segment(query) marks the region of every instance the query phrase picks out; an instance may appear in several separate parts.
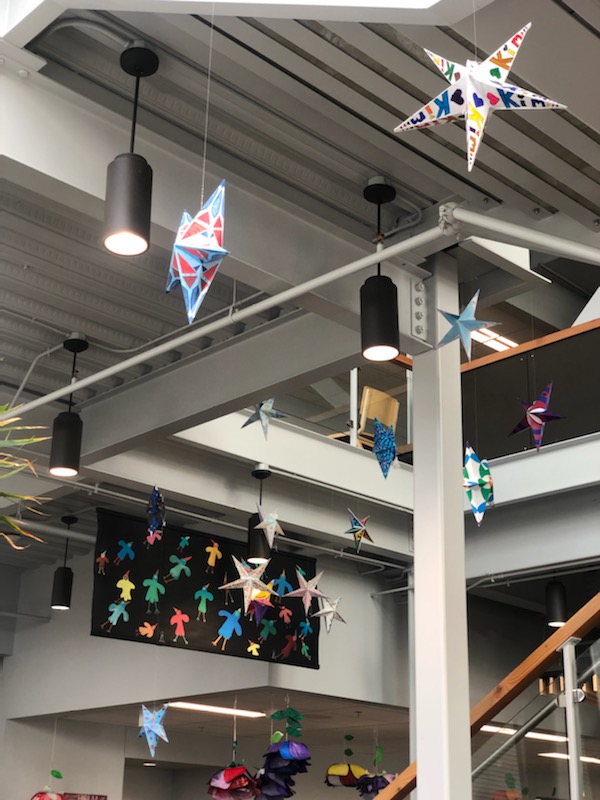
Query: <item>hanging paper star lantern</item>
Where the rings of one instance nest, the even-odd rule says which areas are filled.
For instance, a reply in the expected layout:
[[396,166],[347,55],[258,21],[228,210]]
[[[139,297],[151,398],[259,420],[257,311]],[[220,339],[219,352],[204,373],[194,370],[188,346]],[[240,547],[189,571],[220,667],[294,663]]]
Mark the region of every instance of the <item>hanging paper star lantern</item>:
[[248,614],[250,604],[253,599],[253,595],[263,592],[269,595],[273,592],[261,579],[264,572],[270,562],[268,561],[253,568],[250,567],[244,562],[239,561],[235,556],[232,556],[236,568],[238,572],[239,578],[223,585],[218,588],[226,591],[235,588],[242,588],[244,597],[244,613]]
[[181,284],[189,323],[193,322],[200,307],[223,259],[229,252],[222,247],[224,222],[224,204],[225,182],[224,179],[193,219],[188,212],[184,211],[175,241],[170,264],[166,293]]
[[374,423],[374,452],[384,477],[387,478],[391,466],[396,458],[397,452],[394,430],[393,425],[386,428],[376,417]]
[[438,348],[458,338],[459,337],[469,361],[471,360],[471,333],[486,328],[493,327],[499,323],[488,321],[483,321],[475,319],[476,308],[480,293],[478,289],[463,311],[458,315],[443,311],[438,309],[439,311],[450,324],[451,328],[439,342]]
[[284,532],[278,521],[278,514],[275,512],[265,512],[261,505],[257,503],[258,513],[262,521],[254,527],[263,531],[270,550],[273,546],[276,535],[285,536]]
[[450,61],[429,51],[424,50],[451,85],[393,130],[398,133],[419,128],[424,128],[466,118],[465,126],[467,145],[468,171],[473,168],[488,117],[493,111],[504,110],[520,111],[531,109],[566,109],[564,105],[521,88],[506,83],[515,58],[531,23],[530,22],[483,62],[467,60],[466,65]]
[[154,757],[158,740],[159,737],[168,743],[168,739],[162,723],[164,717],[170,704],[166,703],[157,712],[152,712],[144,705],[142,705],[142,723],[137,737],[145,736],[147,741],[151,757]]
[[253,413],[242,426],[243,428],[252,424],[255,422],[260,421],[265,439],[266,440],[268,436],[269,424],[270,419],[279,419],[284,418],[287,416],[280,411],[273,409],[275,398],[271,398],[256,405]]
[[299,588],[287,594],[286,598],[295,597],[302,598],[304,607],[305,615],[308,616],[313,599],[327,597],[320,591],[316,587],[322,577],[323,572],[318,573],[314,578],[307,580],[301,572],[297,569],[296,571]]
[[334,620],[344,623],[346,622],[337,611],[337,607],[341,598],[334,599],[326,598],[323,601],[323,606],[321,610],[312,614],[312,616],[322,618],[324,621],[327,633],[331,631],[332,624]]
[[373,541],[366,528],[366,525],[369,519],[369,515],[362,519],[361,519],[348,508],[348,510],[350,517],[350,528],[345,531],[346,534],[352,534],[354,538],[356,551],[359,554],[363,538],[373,543]]
[[525,409],[525,414],[522,419],[508,435],[513,435],[530,427],[533,436],[536,449],[539,452],[542,442],[545,426],[547,422],[563,418],[561,415],[553,413],[548,410],[553,383],[551,381],[539,397],[530,404],[525,401],[520,401]]
[[463,485],[478,526],[481,525],[487,505],[493,502],[493,482],[488,463],[486,459],[480,459],[467,441],[465,452]]

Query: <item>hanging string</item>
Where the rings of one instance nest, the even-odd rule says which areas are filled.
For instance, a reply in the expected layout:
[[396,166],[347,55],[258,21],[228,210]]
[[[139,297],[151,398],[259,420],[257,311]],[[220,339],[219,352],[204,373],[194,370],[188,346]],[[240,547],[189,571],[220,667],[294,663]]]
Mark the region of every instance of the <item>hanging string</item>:
[[473,41],[474,48],[475,60],[478,60],[477,34],[476,15],[476,0],[473,0],[473,33],[474,43]]
[[54,725],[52,743],[50,760],[50,764],[48,772],[49,774],[49,781],[50,783],[51,774],[54,766],[55,748],[56,742],[57,728],[58,718],[55,718]]
[[214,23],[215,4],[213,0],[211,11],[209,45],[209,52],[207,76],[206,102],[204,134],[202,168],[201,201],[201,208],[204,204],[205,182],[208,128],[210,101],[212,66],[213,45]]
[[133,154],[134,152],[134,148],[136,128],[138,107],[139,95],[140,81],[141,75],[137,73],[136,78],[133,106],[132,122],[130,140],[130,153]]
[[[232,765],[236,764],[237,748],[238,743],[237,740],[237,714],[234,713],[233,718],[233,730],[232,753]],[[234,700],[233,707],[235,711],[237,708],[237,694]]]
[[478,407],[477,384],[477,370],[473,370],[473,374],[474,380],[473,379],[474,393],[474,407],[475,429],[475,450],[478,455],[479,453],[479,411]]

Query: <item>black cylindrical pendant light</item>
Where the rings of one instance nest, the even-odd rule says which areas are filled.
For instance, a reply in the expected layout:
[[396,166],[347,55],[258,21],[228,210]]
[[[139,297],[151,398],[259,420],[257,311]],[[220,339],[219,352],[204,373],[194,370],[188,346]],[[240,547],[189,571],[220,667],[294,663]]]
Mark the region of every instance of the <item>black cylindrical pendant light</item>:
[[377,275],[367,278],[360,291],[361,331],[362,354],[365,358],[372,361],[389,361],[399,356],[399,330],[397,288],[389,276]]
[[567,622],[567,607],[565,586],[562,582],[554,580],[550,582],[546,585],[546,604],[547,624],[551,627],[561,627]]
[[266,539],[262,530],[255,527],[261,522],[261,518],[258,513],[254,513],[249,517],[248,524],[248,552],[247,561],[252,564],[259,565],[267,562],[270,557],[270,550]]
[[140,255],[148,249],[150,238],[151,203],[152,183],[152,169],[143,157],[134,153],[135,136],[139,94],[140,78],[154,74],[157,70],[159,63],[158,56],[139,41],[121,53],[120,63],[123,70],[136,78],[129,153],[118,155],[109,165],[107,173],[107,183],[105,204],[104,245],[109,251],[119,255],[128,256]]
[[[390,361],[397,357],[400,351],[397,289],[391,278],[381,275],[381,264],[377,264],[377,275],[367,278],[360,291],[361,331],[361,342],[362,354],[368,361]],[[395,190],[385,178],[378,176],[369,181],[363,193],[366,200],[377,205],[377,235],[378,247],[382,247],[383,237],[381,230],[381,205],[392,201],[396,195]]]
[[[72,410],[74,395],[70,394],[68,410],[59,414],[55,419],[53,425],[51,449],[49,464],[49,472],[53,475],[59,477],[73,477],[79,474],[82,433],[83,424],[78,414]],[[76,379],[76,362],[77,354],[86,350],[89,346],[85,337],[77,333],[72,333],[63,343],[64,348],[73,354],[71,381]]]
[[[71,606],[71,599],[73,580],[73,572],[66,564],[69,541],[67,537],[65,545],[64,561],[63,566],[57,568],[54,575],[51,602],[51,608],[54,610],[69,610]],[[69,515],[62,518],[62,520],[67,526],[69,531],[72,524],[77,523],[77,518]]]
[[49,463],[49,472],[58,477],[73,477],[79,474],[82,431],[82,420],[76,412],[66,411],[59,414],[55,419],[53,424],[51,452]]
[[125,153],[116,157],[108,166],[105,207],[104,246],[113,253],[126,256],[140,255],[148,249],[150,236],[151,197],[152,187],[152,169],[143,157],[134,153]]

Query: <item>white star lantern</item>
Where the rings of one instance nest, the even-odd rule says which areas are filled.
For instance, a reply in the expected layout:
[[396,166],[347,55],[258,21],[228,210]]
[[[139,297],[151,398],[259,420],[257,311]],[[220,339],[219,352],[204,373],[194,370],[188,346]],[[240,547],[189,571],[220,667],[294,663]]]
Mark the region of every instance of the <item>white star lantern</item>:
[[284,536],[285,535],[278,521],[278,514],[275,512],[265,512],[259,503],[257,506],[258,511],[261,521],[255,528],[263,531],[269,547],[271,549],[273,548],[274,540],[276,535]]
[[269,563],[269,561],[259,565],[255,568],[251,568],[246,564],[240,561],[234,556],[232,556],[236,568],[238,572],[239,578],[223,585],[218,589],[227,590],[238,588],[243,589],[244,601],[244,613],[247,614],[254,595],[260,592],[266,592],[268,596],[272,593],[272,589],[261,580],[263,574]]
[[466,119],[466,130],[468,171],[473,167],[482,138],[488,115],[497,110],[566,109],[564,105],[524,89],[506,83],[515,58],[531,24],[530,22],[483,62],[467,60],[466,65],[450,61],[430,51],[424,50],[451,85],[394,129],[395,134],[418,128],[424,128],[461,119]]
[[337,607],[341,598],[333,600],[329,598],[324,598],[323,603],[323,607],[320,611],[313,614],[312,616],[323,618],[327,633],[329,633],[334,620],[344,623],[346,622],[337,611]]
[[299,585],[298,589],[288,593],[285,599],[292,597],[301,597],[303,601],[305,614],[308,615],[313,598],[321,598],[326,599],[326,596],[315,587],[322,577],[323,572],[318,573],[315,577],[307,581],[303,574],[297,569],[297,577]]

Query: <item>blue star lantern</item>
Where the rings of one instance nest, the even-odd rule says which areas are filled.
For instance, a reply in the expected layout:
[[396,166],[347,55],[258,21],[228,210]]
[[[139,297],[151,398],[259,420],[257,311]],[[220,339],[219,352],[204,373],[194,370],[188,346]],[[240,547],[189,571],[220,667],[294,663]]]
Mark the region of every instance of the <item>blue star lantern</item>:
[[484,328],[493,327],[499,323],[494,322],[477,320],[475,317],[476,308],[479,297],[479,289],[467,305],[460,315],[454,314],[437,309],[450,324],[451,328],[439,342],[438,347],[442,346],[454,340],[459,338],[462,344],[469,361],[471,360],[471,334]]
[[375,417],[374,424],[374,452],[379,464],[384,477],[387,478],[391,466],[397,454],[396,443],[393,425],[388,428]]
[[152,712],[144,705],[142,705],[142,725],[138,735],[140,738],[145,735],[151,756],[154,757],[158,740],[159,737],[168,743],[167,736],[163,726],[162,721],[168,709],[169,705],[167,702],[158,712]]
[[287,416],[281,412],[274,409],[274,398],[271,398],[256,405],[253,413],[242,426],[243,428],[257,421],[260,421],[265,439],[267,439],[270,419],[279,419],[284,418]]

